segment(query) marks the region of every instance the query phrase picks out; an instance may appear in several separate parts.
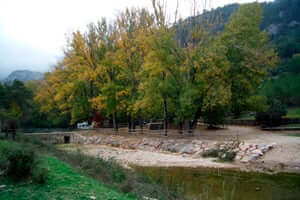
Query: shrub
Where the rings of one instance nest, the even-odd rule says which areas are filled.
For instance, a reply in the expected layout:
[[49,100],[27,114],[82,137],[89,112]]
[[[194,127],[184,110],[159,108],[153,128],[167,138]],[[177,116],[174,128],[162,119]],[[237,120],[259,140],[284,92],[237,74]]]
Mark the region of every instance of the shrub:
[[218,149],[210,149],[202,153],[202,156],[205,157],[218,157],[220,150]]
[[268,102],[269,106],[268,110],[265,112],[261,112],[256,114],[256,119],[260,124],[264,126],[268,126],[272,127],[275,126],[279,126],[281,125],[282,117],[287,113],[285,105],[284,105],[279,101],[275,99],[273,99]]
[[8,161],[7,175],[17,180],[20,180],[28,177],[31,175],[36,164],[36,156],[32,147],[26,147],[22,145],[17,145],[11,147],[10,151],[7,156]]
[[12,178],[17,181],[32,177],[36,182],[41,183],[46,182],[48,173],[47,172],[47,168],[41,167],[42,161],[38,160],[33,146],[29,144],[13,142],[9,141],[0,141],[0,170],[5,173],[8,177]]
[[236,152],[230,151],[226,151],[228,152],[220,153],[218,156],[218,158],[222,161],[233,161],[236,155]]
[[228,150],[214,149],[210,149],[202,153],[202,156],[205,157],[212,157],[217,158],[222,161],[233,161],[236,155],[236,153],[232,151]]
[[45,184],[47,182],[48,178],[48,169],[45,167],[38,166],[33,172],[32,177],[33,181],[36,183],[41,184]]
[[227,110],[228,111],[227,107],[222,106],[218,106],[212,110],[207,110],[201,114],[203,118],[205,123],[209,125],[209,128],[216,127],[217,125],[221,125],[224,124],[226,115]]

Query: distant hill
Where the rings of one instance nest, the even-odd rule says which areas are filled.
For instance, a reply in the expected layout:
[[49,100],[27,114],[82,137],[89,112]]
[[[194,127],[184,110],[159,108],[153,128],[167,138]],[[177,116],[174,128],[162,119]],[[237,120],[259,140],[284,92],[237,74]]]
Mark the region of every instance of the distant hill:
[[[275,1],[266,3],[262,3],[264,10],[264,17],[263,21],[261,25],[261,29],[267,31],[273,43],[278,51],[281,58],[288,58],[292,57],[294,53],[299,53],[300,43],[299,35],[300,33],[300,16],[299,12],[300,8],[300,0],[275,0]],[[240,5],[238,4],[225,5],[227,6],[217,8],[210,11],[207,11],[200,15],[194,17],[190,17],[184,20],[180,20],[175,27],[177,40],[179,40],[182,46],[190,42],[190,33],[193,27],[197,26],[203,27],[210,32],[215,34],[216,33],[224,30],[224,25],[228,22],[231,15],[236,12]]]
[[11,83],[15,80],[20,80],[18,81],[26,82],[34,80],[39,80],[43,79],[44,75],[44,74],[40,72],[36,72],[28,70],[16,70],[9,74],[3,81],[5,83]]
[[[260,28],[268,33],[270,40],[270,45],[274,46],[280,58],[280,61],[274,69],[270,70],[270,75],[261,88],[259,92],[271,99],[275,98],[280,100],[280,102],[288,106],[300,106],[300,36],[300,0],[276,0],[268,3],[261,3],[264,10],[264,17]],[[202,27],[210,33],[215,34],[224,30],[225,25],[229,20],[231,15],[237,11],[240,5],[238,4],[233,4],[208,11],[206,11],[201,15],[190,17],[184,20],[180,20],[175,26],[176,38],[182,46],[185,46],[191,42],[190,34],[194,27]]]

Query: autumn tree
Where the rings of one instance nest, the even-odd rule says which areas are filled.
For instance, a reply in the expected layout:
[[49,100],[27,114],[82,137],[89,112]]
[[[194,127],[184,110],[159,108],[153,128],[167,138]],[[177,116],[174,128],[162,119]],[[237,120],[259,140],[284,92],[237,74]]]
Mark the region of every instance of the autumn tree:
[[[121,69],[121,75],[124,81],[124,84],[127,96],[126,101],[126,111],[129,121],[129,132],[135,128],[135,120],[137,117],[141,118],[141,110],[139,109],[136,110],[135,104],[139,96],[138,89],[140,82],[140,75],[141,69],[145,62],[145,57],[147,53],[148,38],[151,33],[151,29],[153,28],[153,16],[145,9],[126,9],[125,12],[120,13],[117,19],[117,24],[118,40],[117,45],[118,48],[115,54],[116,56],[116,63]],[[142,128],[141,119],[140,124]]]
[[250,4],[241,5],[237,13],[232,15],[229,22],[225,27],[225,31],[221,36],[221,40],[227,49],[226,56],[231,66],[229,73],[229,78],[231,81],[231,90],[232,96],[231,105],[231,109],[235,116],[239,116],[241,113],[249,108],[249,101],[246,100],[255,93],[257,87],[260,85],[270,69],[274,66],[277,60],[277,56],[273,48],[269,46],[267,33],[260,30],[260,26],[263,16],[263,9],[259,3],[252,3]]

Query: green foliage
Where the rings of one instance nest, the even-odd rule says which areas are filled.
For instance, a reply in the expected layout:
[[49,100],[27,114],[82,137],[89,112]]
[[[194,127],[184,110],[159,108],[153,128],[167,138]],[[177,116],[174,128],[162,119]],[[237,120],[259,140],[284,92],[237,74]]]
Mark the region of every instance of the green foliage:
[[32,177],[40,183],[46,182],[47,178],[47,168],[40,168],[41,161],[40,163],[36,154],[34,147],[31,145],[26,144],[7,141],[0,141],[0,153],[1,157],[0,170],[4,172],[7,176],[12,178],[18,181],[26,179]]
[[33,182],[38,183],[36,184],[40,184],[42,185],[47,183],[49,176],[49,171],[47,167],[39,166],[35,168],[32,173],[32,178]]
[[261,93],[269,98],[274,98],[278,99],[281,103],[291,106],[295,106],[300,105],[300,96],[299,92],[300,88],[300,84],[298,84],[300,81],[300,74],[297,74],[287,73],[277,78],[273,78],[265,82],[260,90]]
[[240,115],[242,111],[247,110],[247,99],[255,93],[257,88],[262,82],[266,76],[269,69],[273,67],[277,61],[277,57],[274,51],[268,44],[268,39],[266,33],[260,30],[260,25],[262,21],[262,15],[263,11],[261,7],[258,3],[241,5],[238,12],[232,16],[228,24],[226,25],[224,34],[221,37],[225,45],[228,49],[227,53],[227,57],[231,65],[230,74],[232,97],[232,111],[236,116]]
[[286,106],[276,99],[270,99],[268,103],[269,105],[269,107],[267,111],[265,112],[258,112],[256,116],[256,119],[261,125],[266,126],[272,126],[270,127],[276,126],[280,126],[282,119],[282,117],[286,115],[287,113]]
[[[132,122],[137,118],[164,119],[166,128],[168,120],[180,123],[186,120],[190,121],[191,129],[201,115],[211,125],[216,125],[222,123],[227,113],[232,112],[237,116],[245,111],[266,111],[265,98],[257,95],[257,89],[262,83],[278,59],[277,55],[269,43],[267,33],[260,30],[263,17],[263,9],[259,3],[247,4],[240,6],[237,12],[232,14],[222,33],[216,35],[210,34],[211,30],[207,24],[201,26],[194,23],[196,18],[191,18],[192,26],[181,22],[173,26],[169,26],[165,13],[158,1],[153,1],[154,14],[144,9],[128,9],[120,13],[115,21],[109,25],[104,19],[97,24],[90,24],[86,32],[74,32],[70,40],[63,59],[52,72],[47,74],[36,95],[35,99],[42,112],[49,115],[69,117],[72,125],[81,120],[89,119],[94,112],[101,113],[112,119],[115,128],[117,128],[117,118],[124,116]],[[179,29],[181,25],[190,27],[187,38],[182,44],[176,40]],[[208,12],[202,16],[214,23],[218,22],[218,18],[210,18]],[[236,6],[231,6],[230,11],[236,10]],[[226,16],[228,17],[231,12],[227,11]],[[257,105],[258,100],[261,105]]]
[[294,108],[289,108],[287,109],[287,113],[286,117],[289,118],[300,118],[300,108],[298,107]]
[[205,157],[212,157],[217,158],[221,161],[226,161],[230,162],[234,161],[234,160],[236,156],[236,152],[224,150],[218,149],[210,149],[202,153],[202,156]]
[[209,124],[212,128],[212,126],[216,126],[220,124],[224,124],[226,113],[228,110],[228,108],[219,106],[220,107],[216,107],[212,110],[206,110],[202,115],[205,123]]
[[210,149],[202,153],[202,157],[206,158],[207,157],[216,157],[214,158],[218,157],[218,155],[220,151],[219,149]]

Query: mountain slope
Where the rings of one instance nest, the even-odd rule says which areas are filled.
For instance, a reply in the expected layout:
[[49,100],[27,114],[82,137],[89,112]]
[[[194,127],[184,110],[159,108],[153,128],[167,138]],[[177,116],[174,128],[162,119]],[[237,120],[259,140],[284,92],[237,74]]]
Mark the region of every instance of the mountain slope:
[[15,70],[17,71],[13,71],[10,75],[9,73],[8,77],[3,80],[4,83],[8,83],[8,84],[13,82],[14,80],[18,80],[23,82],[27,82],[33,80],[39,80],[43,79],[44,75],[43,73],[31,71],[29,70]]
[[[289,106],[300,106],[300,97],[299,93],[300,87],[300,13],[300,0],[277,0],[267,3],[262,3],[264,10],[264,17],[260,28],[268,33],[270,40],[270,45],[274,46],[280,58],[280,61],[275,69],[271,70],[268,78],[260,88],[260,93],[266,96],[270,99],[278,99],[282,103]],[[215,34],[224,30],[225,25],[229,20],[231,15],[236,12],[240,5],[238,4],[232,4],[220,8],[214,9],[201,15],[189,18],[179,21],[175,27],[176,38],[183,47],[190,42],[190,34],[194,27],[202,27],[210,33]]]

